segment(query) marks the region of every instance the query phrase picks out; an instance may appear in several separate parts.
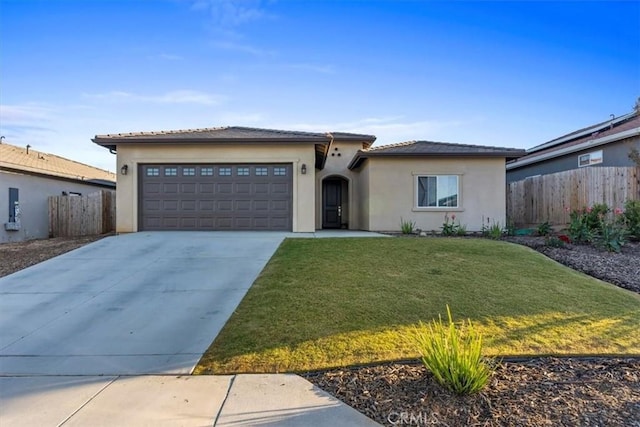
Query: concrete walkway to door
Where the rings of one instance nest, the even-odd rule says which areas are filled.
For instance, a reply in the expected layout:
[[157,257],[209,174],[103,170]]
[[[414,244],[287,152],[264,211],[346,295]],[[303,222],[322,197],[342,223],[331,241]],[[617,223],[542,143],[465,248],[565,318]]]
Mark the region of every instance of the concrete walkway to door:
[[280,424],[297,425],[317,421],[324,424],[372,425],[370,420],[315,388],[296,375],[262,376],[258,375],[194,377],[189,376],[199,359],[233,312],[261,270],[285,237],[317,237],[290,233],[248,232],[143,232],[107,238],[0,279],[0,425],[212,425]]

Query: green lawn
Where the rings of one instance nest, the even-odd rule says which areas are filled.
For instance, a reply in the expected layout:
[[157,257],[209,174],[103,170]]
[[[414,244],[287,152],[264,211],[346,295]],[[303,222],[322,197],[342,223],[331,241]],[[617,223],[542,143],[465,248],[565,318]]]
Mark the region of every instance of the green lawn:
[[484,335],[486,355],[599,354],[640,354],[640,296],[573,271],[525,247],[503,242],[480,239],[434,238],[362,238],[358,239],[291,239],[285,240],[196,368],[196,373],[268,372],[301,371],[387,360],[417,358],[417,351],[406,337],[419,320],[428,321],[446,313],[446,304],[450,306],[455,319],[470,318]]

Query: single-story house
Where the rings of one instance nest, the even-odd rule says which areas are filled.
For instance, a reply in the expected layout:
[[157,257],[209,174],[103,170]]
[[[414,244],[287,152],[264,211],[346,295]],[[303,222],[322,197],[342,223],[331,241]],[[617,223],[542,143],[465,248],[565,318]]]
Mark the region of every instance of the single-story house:
[[511,182],[523,180],[529,177],[548,174],[586,167],[600,167],[605,166],[628,167],[638,165],[628,156],[633,149],[640,151],[640,115],[635,111],[617,118],[613,117],[609,120],[581,129],[529,149],[526,155],[507,163],[507,181]]
[[20,147],[0,142],[0,211],[3,217],[0,221],[0,243],[26,240],[49,237],[49,223],[48,200],[50,196],[65,195],[84,195],[105,189],[115,191],[116,177],[113,173],[55,155],[34,150],[30,146]]
[[118,186],[116,232],[134,232],[144,230],[286,230],[296,232],[312,232],[317,229],[336,228],[381,231],[399,230],[401,220],[412,221],[422,230],[440,230],[445,213],[454,214],[470,230],[480,230],[484,217],[505,224],[505,162],[523,155],[524,150],[423,141],[414,141],[372,148],[376,136],[341,132],[318,133],[234,127],[97,135],[92,141],[117,153]]

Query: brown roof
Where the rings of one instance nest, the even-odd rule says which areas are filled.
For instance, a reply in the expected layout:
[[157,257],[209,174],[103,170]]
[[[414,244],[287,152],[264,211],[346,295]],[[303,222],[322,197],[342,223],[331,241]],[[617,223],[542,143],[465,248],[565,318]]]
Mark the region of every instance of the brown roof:
[[4,143],[0,143],[0,168],[10,170],[27,172],[95,183],[108,185],[115,184],[116,180],[116,176],[114,173],[48,153],[42,152],[29,148],[27,153],[27,148],[19,147]]
[[527,155],[518,160],[525,160],[584,143],[593,140],[598,139],[617,134],[640,127],[640,117],[637,113],[633,112],[620,117],[616,119],[609,120],[568,134],[527,150]]
[[380,156],[414,157],[503,157],[507,159],[515,159],[525,154],[525,150],[510,148],[487,146],[425,141],[409,141],[400,143],[371,148],[366,150],[360,150],[353,158],[349,165],[350,169],[358,168],[365,158]]
[[190,129],[164,131],[124,133],[101,135],[96,135],[92,142],[114,150],[118,144],[127,143],[242,143],[261,142],[294,143],[328,143],[333,139],[357,141],[362,141],[370,145],[376,140],[375,136],[369,135],[340,132],[332,133],[321,133],[252,128],[248,127],[216,127],[212,128]]

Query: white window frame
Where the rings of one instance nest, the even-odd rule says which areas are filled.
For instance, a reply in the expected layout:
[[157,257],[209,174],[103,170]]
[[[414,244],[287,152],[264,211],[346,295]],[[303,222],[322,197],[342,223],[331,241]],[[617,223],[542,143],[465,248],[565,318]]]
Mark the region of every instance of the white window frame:
[[582,154],[578,156],[578,167],[581,168],[603,163],[603,150],[593,151],[588,153]]
[[[446,210],[450,211],[455,210],[462,210],[461,182],[462,178],[461,174],[437,173],[423,173],[419,174],[415,174],[414,181],[414,201],[415,199],[414,207],[416,210],[427,211],[431,210],[440,211]],[[440,177],[455,177],[457,185],[457,202],[456,206],[420,206],[420,178],[426,178],[428,177],[435,177],[436,179]]]

